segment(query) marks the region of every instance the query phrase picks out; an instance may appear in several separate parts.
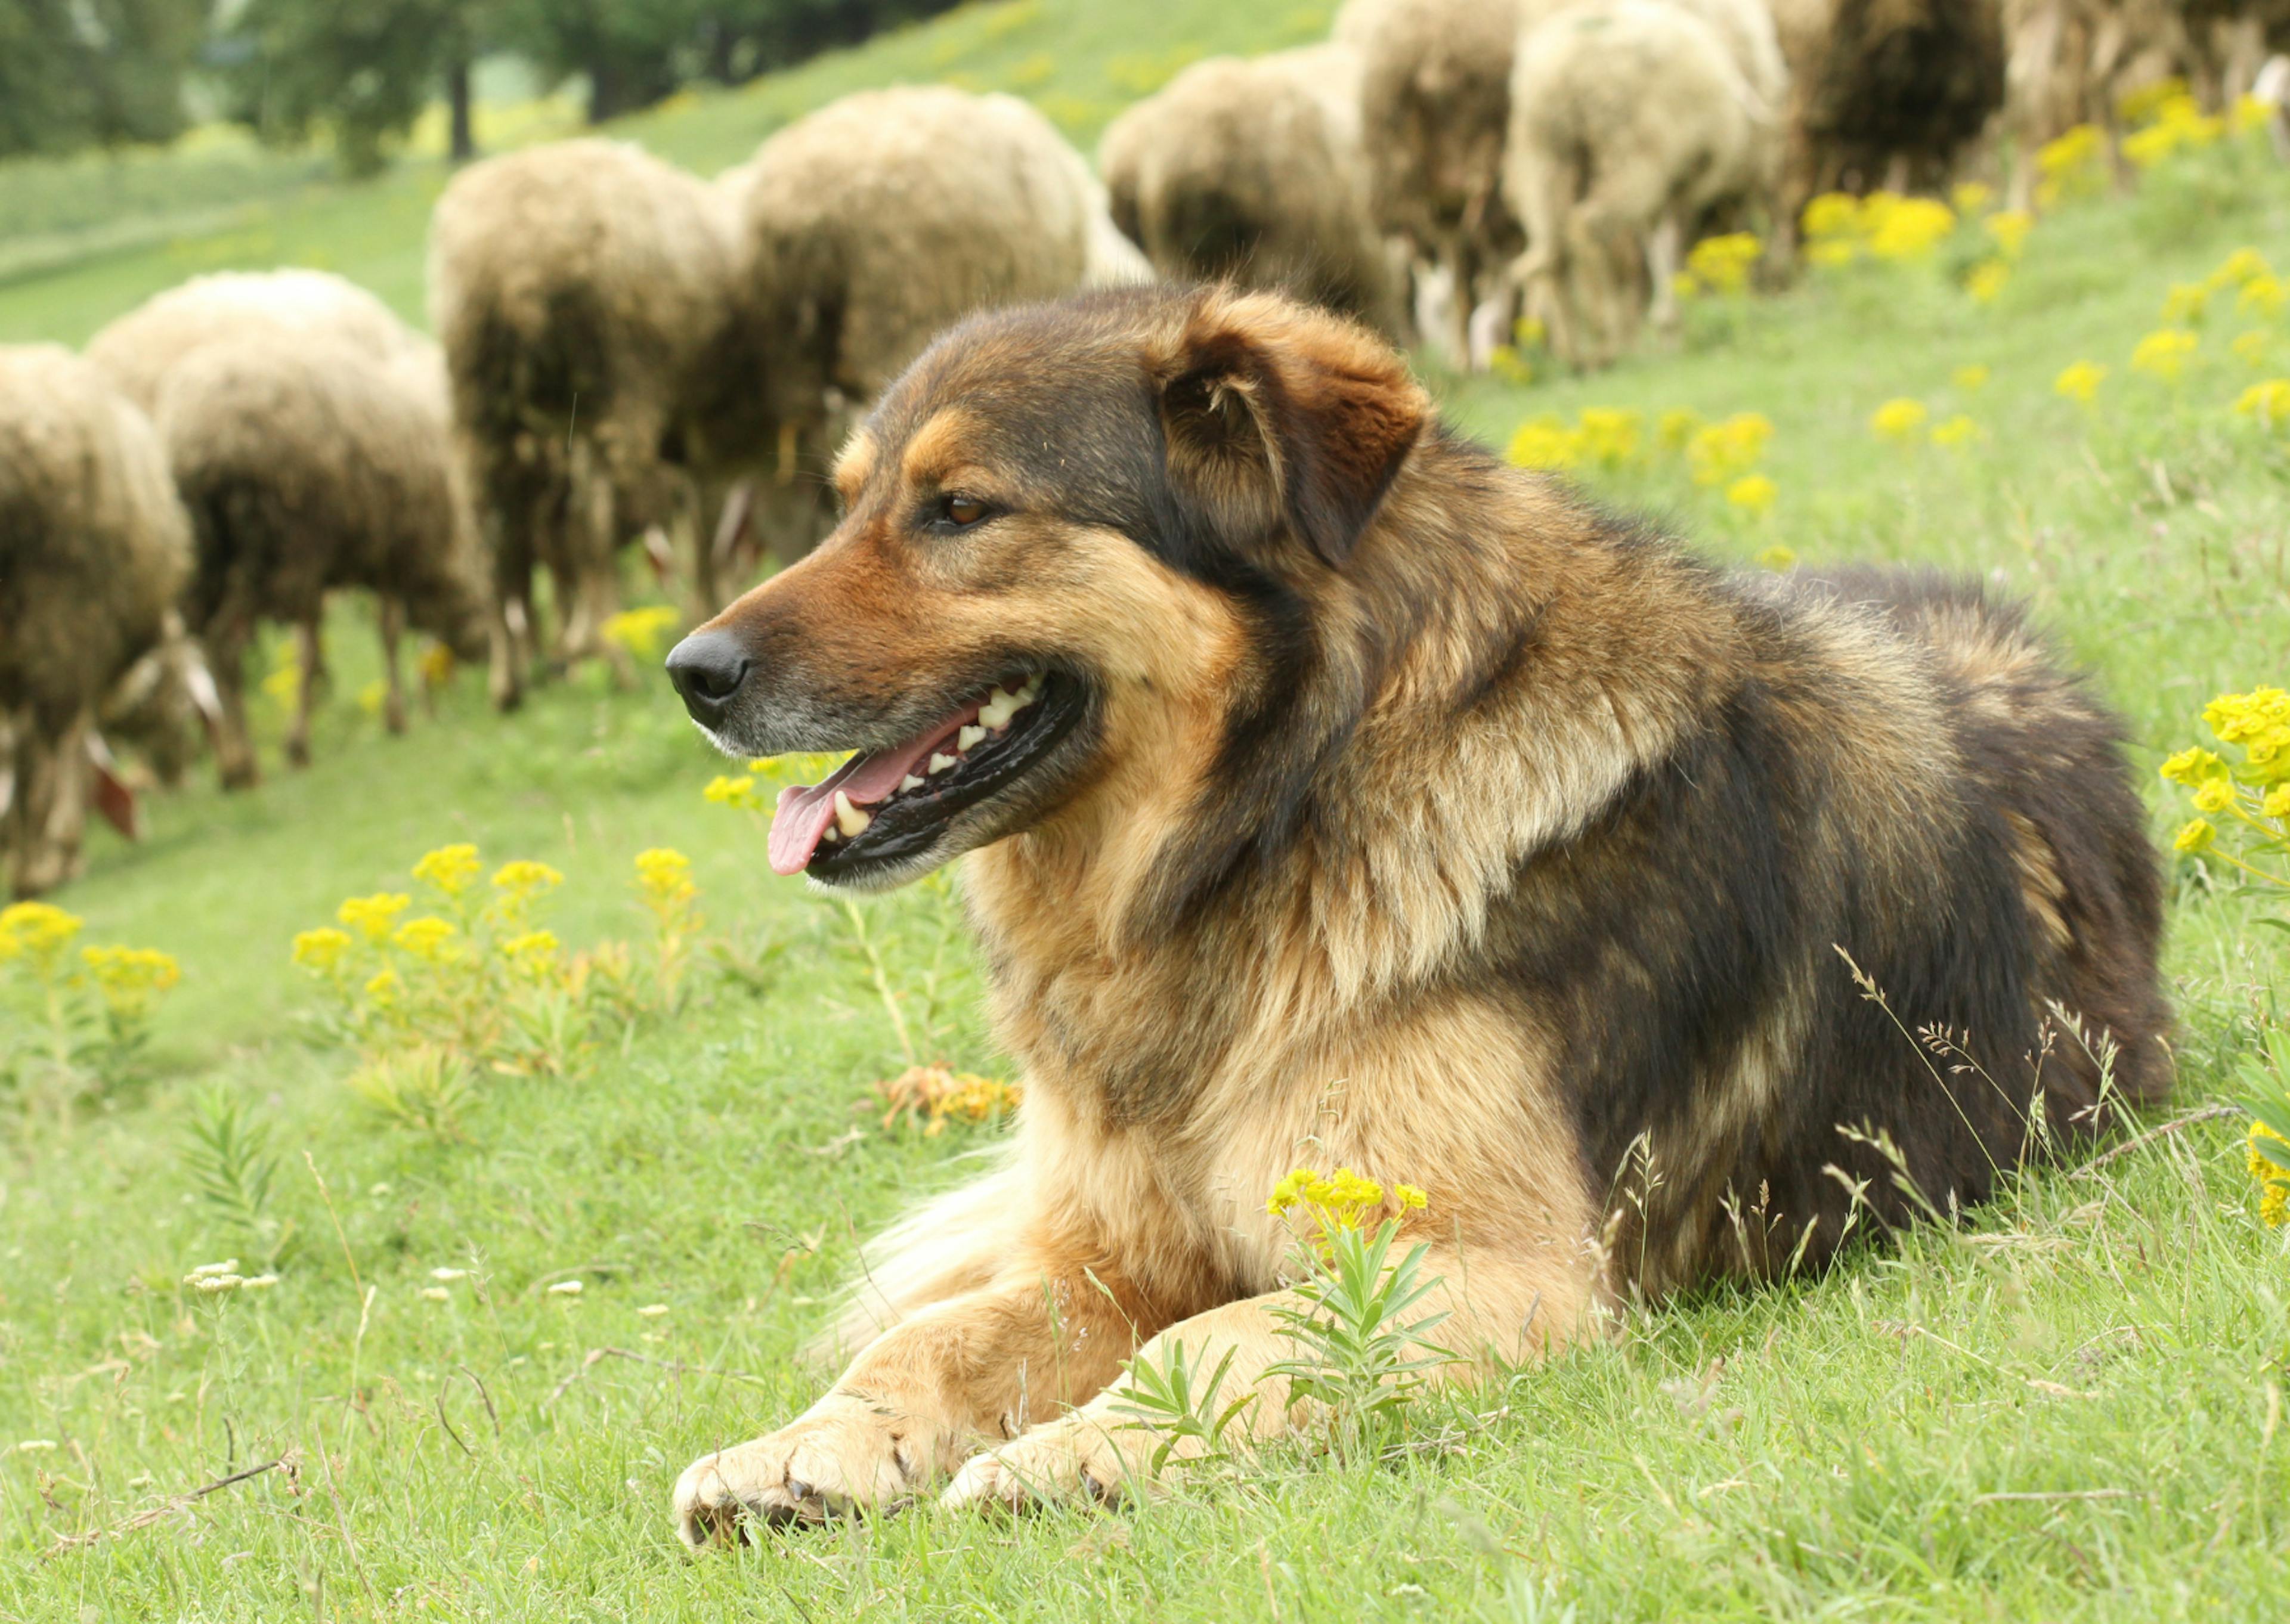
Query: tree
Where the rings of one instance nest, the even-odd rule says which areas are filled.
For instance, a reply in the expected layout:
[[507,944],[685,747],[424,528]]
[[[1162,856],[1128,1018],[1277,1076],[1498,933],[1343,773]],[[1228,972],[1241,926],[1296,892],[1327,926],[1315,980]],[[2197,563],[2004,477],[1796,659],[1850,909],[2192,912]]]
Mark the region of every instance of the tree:
[[503,0],[507,10],[505,33],[512,46],[532,59],[546,75],[559,80],[578,74],[588,78],[587,119],[593,124],[648,106],[669,96],[696,68],[705,0]]
[[0,154],[68,150],[94,143],[160,142],[173,139],[186,125],[181,87],[204,32],[207,0],[9,0],[0,6]]
[[228,74],[236,116],[268,142],[296,144],[320,128],[331,132],[340,164],[352,174],[372,174],[383,165],[385,140],[404,134],[441,91],[452,105],[453,156],[457,160],[474,156],[468,99],[468,67],[489,32],[496,5],[488,0],[250,0],[230,23],[226,37],[241,46]]

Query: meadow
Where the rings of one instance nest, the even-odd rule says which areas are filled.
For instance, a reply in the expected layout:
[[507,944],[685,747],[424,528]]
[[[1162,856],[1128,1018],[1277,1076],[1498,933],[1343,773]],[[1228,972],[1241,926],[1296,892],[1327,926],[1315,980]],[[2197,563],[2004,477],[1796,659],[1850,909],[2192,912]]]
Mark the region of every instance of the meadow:
[[[361,701],[377,668],[363,606],[340,607],[311,769],[279,768],[271,707],[260,788],[152,796],[141,844],[98,834],[87,877],[51,899],[84,922],[79,940],[163,948],[182,969],[118,1076],[72,1094],[20,1085],[0,1120],[0,1619],[933,1620],[2142,1620],[2276,1617],[2290,1601],[2289,1232],[2262,1223],[2234,1096],[2282,1012],[2282,907],[2222,861],[2170,851],[2193,809],[2157,768],[2206,732],[2205,702],[2278,678],[2290,646],[2290,314],[2241,249],[2290,269],[2290,176],[2253,144],[2225,141],[2056,204],[2006,256],[1980,204],[1918,253],[1820,268],[1784,295],[1700,294],[1681,340],[1596,378],[1426,373],[1451,417],[1746,569],[1838,561],[1910,562],[1981,575],[2025,602],[2126,716],[2170,876],[2179,1097],[2093,1158],[2022,1177],[1989,1209],[1853,1252],[1820,1277],[1629,1309],[1609,1340],[1472,1391],[1424,1398],[1385,1459],[1342,1465],[1298,1446],[1130,1507],[993,1521],[917,1510],[690,1557],[669,1529],[669,1487],[691,1458],[799,1410],[824,1380],[794,1362],[871,1230],[1006,1131],[994,1110],[896,1113],[876,1086],[920,1060],[1001,1079],[951,884],[844,906],[768,875],[759,817],[704,791],[723,772],[655,676],[624,692],[588,670],[499,718],[465,671],[396,740]],[[580,950],[624,941],[631,994],[564,1062],[473,1066],[444,1100],[364,1088],[316,949],[344,898],[408,894],[408,915],[456,906],[411,873],[423,854],[461,843],[562,874],[524,920]],[[324,262],[419,316],[420,223],[444,172],[417,153],[369,188],[227,144],[136,160],[164,171],[99,212],[49,172],[0,172],[0,200],[46,188],[44,268],[0,273],[0,339],[78,339],[153,289],[214,265]],[[701,167],[737,160],[773,124],[859,84],[959,75],[1034,95],[1078,139],[1191,52],[1287,44],[1325,18],[1172,0],[1151,17],[1050,0],[967,10],[749,90],[653,111],[625,132]],[[661,932],[636,858],[665,849],[688,856],[692,896],[673,1001],[645,978]],[[258,196],[181,181],[200,163],[238,164]],[[196,1271],[229,1260],[244,1286],[202,1291]]]

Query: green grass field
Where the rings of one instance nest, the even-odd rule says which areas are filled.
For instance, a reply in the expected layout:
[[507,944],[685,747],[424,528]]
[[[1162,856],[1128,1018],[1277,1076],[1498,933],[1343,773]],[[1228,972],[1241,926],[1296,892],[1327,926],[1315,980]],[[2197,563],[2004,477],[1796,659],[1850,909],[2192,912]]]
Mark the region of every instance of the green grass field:
[[[344,605],[330,638],[337,675],[308,772],[272,774],[254,794],[156,796],[141,845],[97,834],[88,876],[57,896],[97,940],[161,947],[184,965],[133,1080],[90,1100],[0,1100],[0,1619],[966,1620],[2266,1620],[2290,1608],[2290,1293],[2283,1236],[2261,1225],[2237,1119],[2192,1121],[2085,1168],[2033,1174],[1966,1225],[1856,1252],[1821,1278],[1632,1312],[1613,1341],[1417,1410],[1406,1452],[1380,1466],[1337,1467],[1299,1449],[1118,1513],[1054,1512],[1013,1524],[912,1512],[689,1558],[669,1528],[669,1488],[692,1457],[792,1415],[821,1385],[791,1357],[855,1262],[855,1243],[1002,1130],[885,1126],[869,1085],[917,1056],[1001,1076],[978,1010],[979,975],[943,887],[869,901],[860,913],[906,1039],[842,910],[767,874],[757,821],[701,799],[716,763],[659,681],[621,693],[591,671],[498,718],[466,672],[405,739],[388,739],[356,699],[376,668],[362,606]],[[2161,842],[2189,813],[2153,768],[2201,732],[2206,699],[2279,678],[2290,644],[2290,452],[2278,428],[2232,407],[2250,383],[2290,371],[2290,328],[2221,286],[2175,383],[2129,366],[2166,295],[2246,246],[2290,263],[2290,176],[2249,155],[2211,151],[2044,219],[1993,304],[1969,300],[1950,273],[1976,252],[1968,227],[1928,265],[1852,267],[1772,300],[1696,305],[1685,342],[1589,380],[1429,380],[1455,418],[1501,443],[1526,420],[1605,406],[1638,412],[1645,451],[1582,479],[1742,565],[1780,547],[1806,560],[1913,561],[1992,576],[2088,666],[2129,719]],[[486,1076],[455,1140],[398,1125],[348,1087],[356,1057],[312,1027],[320,999],[289,945],[349,894],[399,889],[422,852],[457,840],[564,871],[549,921],[568,944],[644,935],[630,860],[661,844],[689,853],[713,939],[677,1017],[641,1016],[570,1077]],[[970,10],[764,85],[636,120],[642,139],[701,167],[738,159],[775,121],[859,84],[954,74],[1037,93],[1078,134],[1188,51],[1284,44],[1322,19],[1173,0],[1151,16],[1049,2]],[[370,188],[342,188],[308,165],[242,153],[261,221],[89,253],[0,284],[0,337],[76,340],[151,289],[208,265],[323,260],[417,311],[420,219],[440,172],[417,159]],[[2275,903],[2238,891],[2222,865],[2178,861],[2167,965],[2180,1013],[2181,1098],[2150,1129],[2225,1094],[2286,982]],[[199,1188],[190,1124],[219,1089],[268,1136],[268,1226],[298,1240],[273,1289],[202,1295],[183,1276],[250,1246]],[[1652,444],[1662,412],[1767,417],[1772,510],[1753,517]],[[1899,396],[1977,427],[1961,446],[1883,441],[1870,418]],[[52,226],[85,233],[222,197],[156,185]],[[2086,359],[2110,369],[2088,407],[2054,392],[2061,369]],[[2232,340],[2283,329],[2254,366]]]

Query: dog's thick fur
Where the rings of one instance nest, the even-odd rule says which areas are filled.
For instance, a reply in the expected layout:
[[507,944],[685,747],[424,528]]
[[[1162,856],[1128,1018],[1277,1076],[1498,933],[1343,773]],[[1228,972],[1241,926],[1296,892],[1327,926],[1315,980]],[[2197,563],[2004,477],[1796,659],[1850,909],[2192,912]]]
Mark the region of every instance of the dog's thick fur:
[[[842,459],[843,524],[821,548],[718,617],[755,665],[717,739],[737,750],[887,745],[1013,668],[1060,672],[1090,695],[1068,745],[1001,804],[962,813],[931,861],[974,846],[964,887],[989,971],[997,1033],[1025,1069],[1026,1098],[1010,1163],[892,1236],[841,1333],[865,1344],[826,1398],[778,1432],[697,1461],[677,1490],[685,1536],[902,1500],[951,1470],[957,1505],[1109,1487],[1142,1470],[1150,1439],[1119,1424],[1108,1388],[1133,1348],[1178,1340],[1253,1382],[1285,1351],[1271,1318],[1290,1240],[1264,1198],[1290,1167],[1348,1165],[1429,1192],[1409,1232],[1429,1244],[1445,1343],[1510,1362],[1563,1348],[1617,1299],[1820,1261],[1859,1224],[1980,1201],[2022,1159],[2103,1122],[2102,1071],[2133,1100],[2167,1087],[2158,873],[2111,719],[2007,607],[1973,586],[1895,574],[1733,577],[1443,429],[1398,356],[1359,329],[1264,293],[1143,289],[974,318],[941,340],[888,394]],[[925,518],[957,490],[992,516],[955,534]],[[1261,1437],[1295,1420],[1273,1380],[1251,1420]]]

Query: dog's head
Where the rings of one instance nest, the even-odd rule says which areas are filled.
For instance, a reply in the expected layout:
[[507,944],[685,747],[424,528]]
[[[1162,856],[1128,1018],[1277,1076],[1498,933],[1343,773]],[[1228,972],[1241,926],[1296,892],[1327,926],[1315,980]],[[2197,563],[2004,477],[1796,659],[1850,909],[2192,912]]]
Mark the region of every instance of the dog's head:
[[860,753],[819,786],[783,792],[769,845],[773,868],[850,886],[886,887],[1015,832],[1129,804],[1118,788],[1189,783],[1212,772],[1253,694],[1278,678],[1260,651],[1303,636],[1296,622],[1342,573],[1429,418],[1429,402],[1389,348],[1340,319],[1276,298],[1216,289],[1131,290],[976,317],[940,339],[889,391],[843,452],[835,476],[845,516],[818,550],[737,602],[677,646],[668,669],[693,718],[721,748],[739,756],[850,749]]

